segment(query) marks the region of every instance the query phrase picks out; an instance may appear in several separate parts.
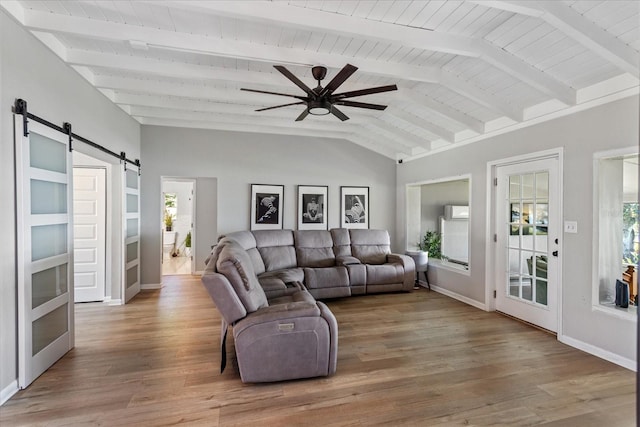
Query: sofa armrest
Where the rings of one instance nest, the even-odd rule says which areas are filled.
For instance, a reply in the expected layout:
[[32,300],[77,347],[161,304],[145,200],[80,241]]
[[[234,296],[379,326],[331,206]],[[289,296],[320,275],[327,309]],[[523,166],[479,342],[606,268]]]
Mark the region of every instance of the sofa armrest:
[[410,257],[406,255],[392,253],[387,255],[387,263],[398,263],[402,265],[405,269],[410,268],[411,270],[415,270],[415,264],[414,260]]
[[403,290],[409,291],[413,288],[415,281],[415,264],[414,260],[410,257],[406,255],[392,253],[387,255],[387,262],[401,264],[404,269],[404,273]]
[[271,322],[275,322],[290,323],[286,321],[307,317],[320,317],[321,313],[320,309],[315,301],[311,302],[307,300],[302,301],[297,301],[281,304],[272,305],[258,310],[249,314],[243,319],[237,322],[234,326],[234,336],[238,336],[243,331],[253,326]]
[[336,257],[336,265],[341,266],[354,265],[361,264],[360,260],[352,256],[345,255],[341,255]]

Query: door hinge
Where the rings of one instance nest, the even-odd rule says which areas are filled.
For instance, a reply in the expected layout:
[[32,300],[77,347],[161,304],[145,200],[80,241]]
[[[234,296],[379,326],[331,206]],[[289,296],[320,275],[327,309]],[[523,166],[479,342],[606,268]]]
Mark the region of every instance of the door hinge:
[[496,242],[497,242],[497,234],[494,234],[493,241]]
[[497,298],[497,290],[494,290],[493,293],[493,297],[496,298]]
[[494,186],[497,186],[498,185],[498,181],[497,177],[495,178],[494,179]]

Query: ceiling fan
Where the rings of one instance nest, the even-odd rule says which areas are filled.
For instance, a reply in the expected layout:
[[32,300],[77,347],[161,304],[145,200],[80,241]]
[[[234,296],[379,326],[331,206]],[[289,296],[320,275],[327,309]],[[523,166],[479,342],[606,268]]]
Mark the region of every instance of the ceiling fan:
[[282,65],[273,65],[277,70],[305,92],[306,96],[288,94],[244,88],[240,89],[246,91],[290,97],[295,98],[301,101],[270,107],[262,108],[254,111],[262,111],[294,105],[306,105],[305,109],[295,120],[301,122],[308,114],[317,115],[323,115],[332,114],[343,121],[350,119],[335,106],[339,105],[378,110],[386,109],[386,105],[375,104],[352,101],[345,99],[366,95],[397,90],[396,84],[333,94],[335,90],[347,80],[358,68],[347,63],[323,89],[321,82],[326,76],[327,68],[323,66],[314,66],[311,73],[319,85],[312,90]]

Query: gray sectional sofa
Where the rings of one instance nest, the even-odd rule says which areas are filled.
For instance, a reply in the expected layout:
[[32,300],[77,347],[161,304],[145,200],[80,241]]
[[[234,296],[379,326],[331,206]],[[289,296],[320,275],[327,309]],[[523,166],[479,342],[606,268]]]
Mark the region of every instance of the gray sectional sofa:
[[202,281],[222,316],[223,370],[226,356],[224,344],[228,326],[232,325],[240,375],[243,382],[263,382],[331,375],[336,371],[338,330],[335,318],[325,304],[316,300],[371,293],[412,290],[415,278],[414,262],[410,257],[391,253],[389,234],[384,230],[361,230],[333,229],[329,231],[260,230],[234,232],[220,238],[207,261]]

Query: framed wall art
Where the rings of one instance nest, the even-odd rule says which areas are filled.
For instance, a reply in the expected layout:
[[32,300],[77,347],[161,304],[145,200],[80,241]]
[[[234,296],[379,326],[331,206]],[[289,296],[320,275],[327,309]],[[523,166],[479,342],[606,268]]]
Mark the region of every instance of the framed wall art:
[[297,230],[328,230],[327,206],[328,196],[328,186],[316,186],[298,185]]
[[341,228],[350,228],[369,229],[369,187],[351,187],[341,186]]
[[250,229],[253,230],[279,229],[283,229],[283,203],[284,185],[275,185],[251,184],[251,220]]

